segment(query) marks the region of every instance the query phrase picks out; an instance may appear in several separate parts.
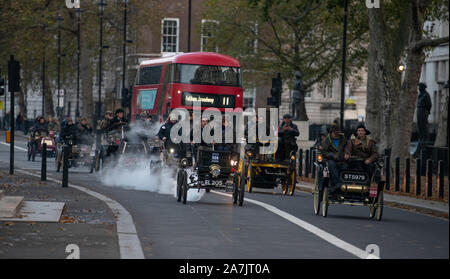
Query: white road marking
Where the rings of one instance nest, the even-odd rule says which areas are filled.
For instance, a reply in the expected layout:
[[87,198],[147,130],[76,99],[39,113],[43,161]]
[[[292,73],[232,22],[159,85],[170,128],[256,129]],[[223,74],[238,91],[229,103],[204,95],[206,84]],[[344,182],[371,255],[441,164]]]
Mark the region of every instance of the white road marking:
[[[28,152],[28,150],[24,148],[14,145],[14,149],[15,148],[22,151]],[[10,145],[11,144],[7,143],[0,142],[0,144],[1,144],[5,145],[9,147]]]
[[[360,258],[365,259],[379,259],[379,258],[351,244],[346,242],[327,232],[315,226],[296,217],[273,206],[269,204],[252,199],[244,198],[244,202],[249,202],[260,206],[275,214],[276,214],[285,219],[310,232],[330,243],[337,247],[342,249]],[[212,190],[211,192],[216,194],[225,196],[232,197],[232,195]]]
[[[99,193],[93,191],[81,186],[74,185],[69,183],[69,186],[77,189],[101,200],[104,201],[113,212],[116,217],[116,224],[120,251],[120,255],[121,259],[145,259],[140,241],[137,235],[136,229],[131,215],[122,205],[115,201]],[[34,173],[18,169],[15,171],[31,175],[37,177],[41,176]],[[61,181],[50,177],[47,177],[48,180],[58,183],[61,183]]]

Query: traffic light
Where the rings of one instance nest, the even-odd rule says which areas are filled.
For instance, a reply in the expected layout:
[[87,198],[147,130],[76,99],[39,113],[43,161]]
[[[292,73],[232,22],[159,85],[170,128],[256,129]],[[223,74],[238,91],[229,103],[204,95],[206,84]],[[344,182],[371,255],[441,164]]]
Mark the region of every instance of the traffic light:
[[122,107],[125,108],[129,106],[130,104],[129,92],[128,88],[122,88]]
[[8,81],[9,87],[9,91],[12,92],[19,92],[20,90],[20,65],[18,61],[15,61],[13,55],[11,55],[11,59],[8,63],[8,77],[9,83]]
[[1,76],[0,79],[0,96],[4,96],[5,92],[4,85],[5,87],[5,83],[3,78]]
[[281,75],[282,74],[278,73],[277,77],[272,79],[271,97],[270,96],[267,100],[267,104],[272,106],[279,107],[281,104],[282,84],[282,80]]

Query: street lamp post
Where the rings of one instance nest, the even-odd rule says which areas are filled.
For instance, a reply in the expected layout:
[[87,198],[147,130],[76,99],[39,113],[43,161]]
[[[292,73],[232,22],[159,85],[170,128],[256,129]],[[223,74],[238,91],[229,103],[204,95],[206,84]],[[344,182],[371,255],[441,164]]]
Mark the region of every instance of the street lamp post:
[[43,47],[43,52],[42,69],[42,116],[45,116],[45,58],[46,54],[45,49],[45,44]]
[[80,30],[80,24],[81,10],[79,7],[76,12],[77,16],[77,92],[76,111],[76,118],[80,118],[79,103],[80,83],[80,53],[81,55],[80,46],[80,35],[81,37]]
[[99,58],[99,74],[98,79],[99,85],[98,94],[97,111],[96,116],[96,120],[94,123],[95,127],[97,127],[96,146],[97,149],[100,145],[100,131],[97,126],[97,120],[98,122],[101,118],[101,96],[102,74],[102,61],[103,39],[103,18],[104,8],[106,5],[105,0],[100,0],[98,4],[99,5],[100,27],[100,31]]
[[101,100],[102,80],[102,60],[103,40],[103,18],[104,8],[106,4],[105,0],[100,0],[98,4],[99,5],[100,19],[100,25],[99,52],[99,75],[98,80],[99,84],[98,89],[98,94],[97,113],[97,120],[101,120]]
[[191,14],[192,4],[192,0],[189,0],[188,3],[188,41],[188,47],[187,52],[190,52],[191,50]]
[[58,43],[57,64],[57,86],[58,90],[57,97],[58,95],[57,106],[58,115],[61,119],[60,100],[60,67],[61,47],[61,31],[60,33],[61,22],[63,19],[59,13],[57,18],[58,24]]
[[345,77],[346,57],[346,48],[347,28],[347,24],[348,4],[348,0],[345,0],[344,7],[344,22],[343,45],[342,62],[342,66],[341,87],[341,94],[340,115],[340,128],[344,130],[344,109],[345,89]]
[[126,53],[127,33],[127,8],[128,0],[124,0],[124,16],[123,39],[123,58],[122,77],[122,91],[121,89],[122,95],[122,100],[127,97],[126,90]]

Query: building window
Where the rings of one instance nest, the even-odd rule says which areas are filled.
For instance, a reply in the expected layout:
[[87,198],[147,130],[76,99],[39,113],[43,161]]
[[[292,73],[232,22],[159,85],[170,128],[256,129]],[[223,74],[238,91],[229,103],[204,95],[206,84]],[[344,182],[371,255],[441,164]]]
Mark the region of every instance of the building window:
[[161,49],[163,53],[166,52],[178,52],[179,50],[179,19],[177,18],[165,18],[162,22],[162,45]]
[[214,49],[218,53],[218,49],[217,45],[213,46],[208,46],[208,41],[212,38],[214,34],[217,29],[218,23],[218,21],[212,20],[204,20],[203,18],[202,22],[201,43],[201,51],[206,51],[212,49]]
[[250,89],[245,89],[244,92],[244,100],[243,105],[244,109],[249,108],[253,108],[255,107],[256,93],[256,88],[252,88]]

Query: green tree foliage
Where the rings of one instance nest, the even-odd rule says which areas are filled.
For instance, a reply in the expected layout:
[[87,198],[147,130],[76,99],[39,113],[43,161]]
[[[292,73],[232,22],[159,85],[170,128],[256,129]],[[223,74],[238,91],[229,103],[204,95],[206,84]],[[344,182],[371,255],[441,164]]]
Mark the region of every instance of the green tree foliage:
[[[342,1],[330,0],[326,1],[318,0],[313,1],[287,0],[276,1],[268,0],[238,0],[234,1],[220,0],[207,0],[205,17],[219,21],[217,29],[213,34],[213,38],[208,41],[209,49],[213,50],[218,47],[219,51],[238,58],[243,64],[244,68],[253,72],[273,75],[280,71],[285,79],[292,80],[296,71],[302,72],[306,90],[311,90],[313,85],[324,80],[330,80],[337,77],[341,71],[342,53],[343,19],[344,11]],[[367,54],[367,14],[360,1],[350,1],[349,11],[347,40],[348,44],[347,61],[347,75],[355,74],[364,64]]]
[[[64,0],[28,0],[24,1],[10,0],[1,0],[0,5],[0,68],[2,73],[7,73],[7,62],[10,54],[14,54],[16,60],[21,61],[22,77],[22,83],[32,89],[34,93],[41,94],[42,66],[43,55],[45,49],[46,71],[46,87],[48,87],[49,103],[55,89],[57,76],[57,17],[59,13],[63,19],[61,23],[61,53],[65,56],[61,57],[61,80],[62,88],[76,88],[77,56],[77,22],[76,9],[67,8]],[[104,50],[103,58],[105,71],[116,69],[117,52],[113,50],[122,48],[123,8],[123,0],[104,0],[107,4],[104,12],[103,43],[111,48]],[[81,0],[81,38],[82,44],[86,44],[88,52],[81,55],[87,55],[92,68],[92,73],[97,74],[96,68],[98,63],[99,33],[99,12],[98,1],[90,0]],[[135,43],[139,43],[132,35],[144,25],[152,25],[152,19],[158,11],[161,0],[149,1],[130,0],[128,11],[128,32]],[[84,77],[90,82],[94,83],[94,76]],[[54,113],[52,108],[45,111]]]

